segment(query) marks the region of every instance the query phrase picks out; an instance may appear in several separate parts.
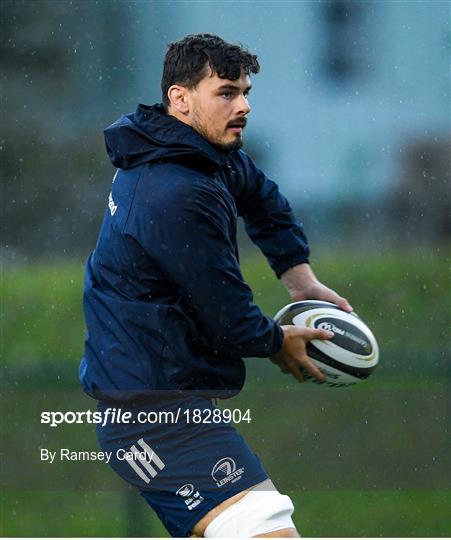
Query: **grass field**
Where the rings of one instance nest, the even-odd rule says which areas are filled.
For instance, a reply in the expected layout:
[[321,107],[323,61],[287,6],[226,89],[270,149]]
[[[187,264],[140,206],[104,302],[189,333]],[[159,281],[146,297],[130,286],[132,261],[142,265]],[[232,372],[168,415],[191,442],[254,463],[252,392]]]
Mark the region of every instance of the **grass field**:
[[[341,255],[320,255],[312,260],[312,264],[321,280],[348,298],[358,313],[371,325],[383,348],[395,348],[407,342],[411,350],[435,348],[448,341],[449,317],[449,282],[446,255],[439,252],[411,252],[401,253],[387,252],[383,256],[355,254]],[[8,363],[42,361],[77,361],[82,353],[84,328],[81,293],[83,274],[83,264],[63,262],[58,264],[29,267],[12,267],[3,269],[2,302],[3,361]],[[260,255],[245,260],[243,267],[244,276],[255,292],[255,300],[267,314],[272,315],[289,300],[287,292]],[[426,305],[428,310],[418,309]]]
[[[304,537],[445,537],[450,535],[450,524],[449,509],[451,505],[451,491],[351,491],[329,490],[304,493],[288,492],[295,506],[294,522]],[[100,536],[109,537],[121,536],[156,537],[168,537],[167,533],[139,496],[126,494],[118,492],[87,492],[82,494],[64,491],[10,492],[2,502],[3,523],[7,523],[2,534],[10,536],[65,537],[69,535],[88,537]],[[129,518],[128,508],[133,508],[133,515],[140,513],[138,531],[135,521]]]
[[[417,251],[378,256],[355,253],[346,257],[323,254],[313,259],[314,268],[322,280],[348,298],[358,313],[372,326],[381,348],[381,365],[368,381],[352,389],[335,391],[307,384],[300,387],[264,359],[249,359],[246,390],[222,406],[252,408],[253,422],[239,427],[281,489],[291,495],[297,508],[295,520],[304,536],[450,536],[451,470],[449,436],[449,286],[445,256],[439,252]],[[40,410],[83,410],[96,405],[78,389],[77,368],[82,351],[84,329],[81,301],[83,265],[64,261],[59,264],[3,268],[1,300],[2,368],[2,410],[7,412],[1,424],[2,451],[6,457],[2,462],[1,534],[13,536],[168,536],[140,496],[125,489],[107,467],[71,465],[61,469],[38,462],[39,446],[77,445],[82,449],[97,449],[92,426],[69,426],[54,432],[38,423]],[[260,256],[244,260],[243,272],[255,293],[255,301],[271,316],[290,299]]]

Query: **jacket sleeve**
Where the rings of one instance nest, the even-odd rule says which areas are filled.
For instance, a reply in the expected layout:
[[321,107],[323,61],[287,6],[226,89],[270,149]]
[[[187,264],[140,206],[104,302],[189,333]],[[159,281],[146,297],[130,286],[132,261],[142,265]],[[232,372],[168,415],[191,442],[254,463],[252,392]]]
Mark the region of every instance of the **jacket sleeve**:
[[239,152],[240,163],[243,173],[243,182],[236,194],[236,200],[238,213],[244,220],[247,233],[252,240],[262,251],[278,278],[288,269],[298,264],[309,262],[309,247],[302,225],[296,218],[287,200],[280,192],[276,183],[268,178],[264,174],[245,153]]
[[272,355],[281,348],[283,341],[283,331],[273,320],[265,316],[253,302],[252,291],[244,281],[230,235],[230,209],[215,185],[207,181],[199,182],[193,181],[188,188],[167,190],[168,195],[155,202],[152,207],[152,225],[149,220],[145,225],[149,229],[147,250],[157,262],[164,275],[178,286],[184,299],[193,311],[200,329],[216,352],[227,351],[228,355],[242,357],[264,357]]

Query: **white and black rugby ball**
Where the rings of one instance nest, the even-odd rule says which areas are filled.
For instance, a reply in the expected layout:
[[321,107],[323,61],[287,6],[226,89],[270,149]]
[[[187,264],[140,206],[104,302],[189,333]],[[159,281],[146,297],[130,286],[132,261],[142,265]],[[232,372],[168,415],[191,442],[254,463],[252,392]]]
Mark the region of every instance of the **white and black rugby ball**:
[[354,312],[348,313],[342,310],[332,303],[314,300],[308,300],[291,303],[280,310],[273,319],[280,325],[294,325],[302,327],[324,329],[334,331],[334,337],[328,340],[311,340],[307,345],[308,356],[327,378],[324,382],[320,383],[304,370],[304,375],[306,379],[317,383],[336,387],[353,385],[367,378],[377,366],[379,359],[379,347],[373,334],[366,324]]

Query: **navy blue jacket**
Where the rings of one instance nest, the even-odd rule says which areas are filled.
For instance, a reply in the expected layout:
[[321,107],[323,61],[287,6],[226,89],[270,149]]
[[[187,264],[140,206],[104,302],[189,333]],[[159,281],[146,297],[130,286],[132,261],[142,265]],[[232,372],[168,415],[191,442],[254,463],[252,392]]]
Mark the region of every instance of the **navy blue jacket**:
[[196,391],[212,396],[224,397],[236,394],[242,387],[245,377],[243,357],[267,357],[281,349],[284,332],[253,303],[253,296],[240,271],[236,238],[237,217],[243,217],[249,237],[260,247],[278,277],[291,266],[308,261],[308,247],[301,225],[297,222],[287,201],[280,193],[276,184],[265,176],[242,150],[224,153],[217,150],[189,126],[166,114],[161,106],[140,105],[135,113],[121,118],[104,131],[108,155],[117,169],[97,245],[87,262],[84,287],[84,307],[87,329],[84,354],[80,368],[80,378],[85,391],[95,398],[124,400],[144,397],[155,390]]

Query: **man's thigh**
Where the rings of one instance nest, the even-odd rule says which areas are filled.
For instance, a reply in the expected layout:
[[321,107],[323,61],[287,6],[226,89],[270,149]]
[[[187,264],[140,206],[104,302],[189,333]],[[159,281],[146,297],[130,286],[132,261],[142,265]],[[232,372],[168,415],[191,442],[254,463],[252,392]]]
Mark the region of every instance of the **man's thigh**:
[[[193,414],[185,414],[186,410],[212,410],[216,408],[208,398],[191,397],[177,400],[160,400],[152,405],[131,409],[121,406],[123,412],[132,411],[132,422],[126,425],[107,425],[98,428],[98,438],[103,451],[111,452],[110,465],[121,478],[138,489],[144,498],[154,510],[172,536],[188,536],[196,524],[206,515],[225,501],[229,501],[268,478],[259,460],[233,426],[226,422],[212,423],[195,423],[187,421]],[[151,412],[154,418],[159,412],[178,412],[178,421],[163,423],[141,423],[136,421],[138,411],[143,416]],[[105,409],[107,405],[99,403],[99,410]]]
[[194,526],[191,531],[191,536],[196,537],[203,537],[206,528],[219,514],[232,505],[237,502],[249,492],[249,489],[246,489],[222,502],[217,506],[211,510],[198,521]]
[[300,537],[291,518],[294,508],[290,498],[278,492],[271,480],[267,479],[249,489],[245,490],[220,504],[203,517],[192,529],[193,536],[210,538],[233,537]]

